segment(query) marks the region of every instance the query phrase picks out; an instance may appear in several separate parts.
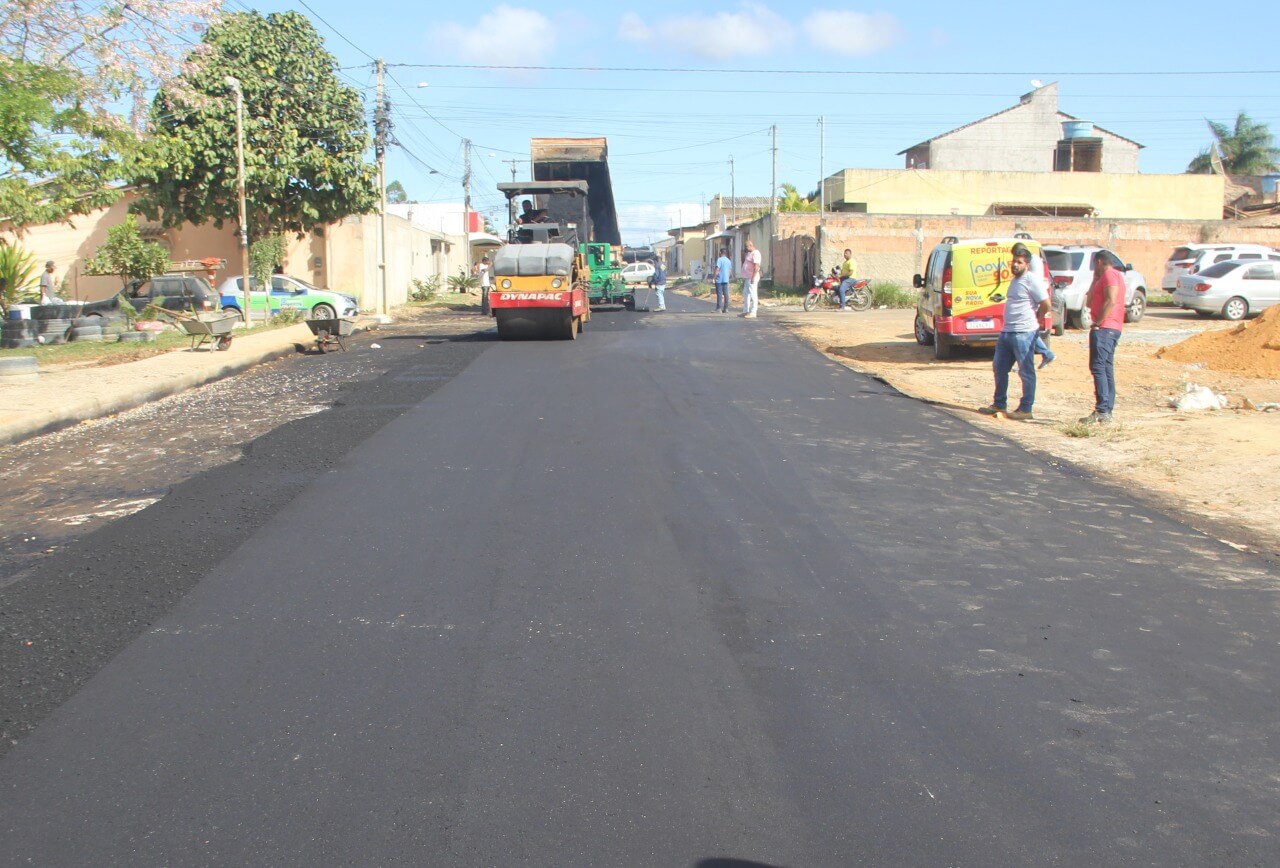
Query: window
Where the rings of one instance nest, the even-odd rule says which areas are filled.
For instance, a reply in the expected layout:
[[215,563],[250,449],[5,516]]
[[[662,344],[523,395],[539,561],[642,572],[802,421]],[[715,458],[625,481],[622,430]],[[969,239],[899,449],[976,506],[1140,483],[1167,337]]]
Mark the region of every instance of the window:
[[1244,276],[1245,280],[1275,280],[1275,275],[1274,268],[1269,262],[1249,267]]
[[1204,269],[1200,274],[1201,276],[1214,278],[1223,276],[1233,271],[1238,267],[1238,263],[1228,262],[1214,264]]
[[1111,266],[1121,271],[1125,270],[1125,266],[1115,254],[1109,251],[1103,251]]
[[1184,246],[1175,248],[1171,254],[1168,261],[1172,262],[1182,260],[1194,258],[1194,251],[1187,247]]

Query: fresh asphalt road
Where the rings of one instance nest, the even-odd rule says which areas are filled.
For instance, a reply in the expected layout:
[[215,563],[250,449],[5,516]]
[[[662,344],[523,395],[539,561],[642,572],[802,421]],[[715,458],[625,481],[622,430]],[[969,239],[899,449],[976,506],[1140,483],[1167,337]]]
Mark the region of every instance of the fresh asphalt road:
[[[48,865],[438,864],[443,865],[1271,865],[1280,860],[1280,753],[1277,749],[1277,575],[1268,565],[830,361],[770,324],[711,313],[708,304],[676,298],[665,315],[599,314],[577,342],[486,344],[448,373],[425,351],[409,354],[386,382],[438,381],[428,395],[400,406],[200,573],[197,582],[0,761],[0,861]],[[135,533],[183,506],[181,491],[119,524]],[[349,405],[307,419],[314,436],[345,430],[357,416]]]

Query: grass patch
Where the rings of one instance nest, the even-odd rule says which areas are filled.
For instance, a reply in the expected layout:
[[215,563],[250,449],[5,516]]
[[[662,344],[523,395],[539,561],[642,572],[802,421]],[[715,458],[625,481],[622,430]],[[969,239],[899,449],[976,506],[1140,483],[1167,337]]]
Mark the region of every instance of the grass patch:
[[[170,329],[157,334],[155,342],[137,343],[120,343],[113,338],[102,342],[76,341],[58,345],[38,345],[34,347],[21,349],[0,349],[0,358],[34,356],[39,366],[64,365],[105,366],[130,362],[190,347],[190,336],[180,331]],[[248,329],[236,329],[233,333],[234,338],[271,331],[294,324],[287,322],[271,322],[265,325],[259,323]]]
[[801,301],[808,291],[799,288],[785,285],[775,285],[769,289],[770,297],[776,299],[794,301]]
[[913,308],[916,304],[916,296],[913,292],[909,292],[896,283],[885,281],[871,285],[873,306],[900,309]]
[[1102,424],[1087,422],[1082,422],[1077,420],[1059,425],[1059,431],[1068,437],[1081,439],[1086,438],[1098,438],[1105,441],[1117,439],[1123,434],[1125,428],[1119,423]]
[[1147,307],[1176,307],[1172,294],[1160,292],[1147,294]]

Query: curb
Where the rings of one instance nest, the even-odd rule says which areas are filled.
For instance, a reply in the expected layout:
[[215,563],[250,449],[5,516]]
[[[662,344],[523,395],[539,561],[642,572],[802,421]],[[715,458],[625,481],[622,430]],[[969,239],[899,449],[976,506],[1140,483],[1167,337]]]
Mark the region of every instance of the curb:
[[265,349],[246,357],[205,369],[180,375],[165,383],[102,399],[82,402],[10,422],[0,423],[0,445],[10,445],[24,440],[70,427],[81,422],[112,415],[141,406],[147,403],[234,375],[255,366],[304,351],[307,345],[291,341],[288,345]]

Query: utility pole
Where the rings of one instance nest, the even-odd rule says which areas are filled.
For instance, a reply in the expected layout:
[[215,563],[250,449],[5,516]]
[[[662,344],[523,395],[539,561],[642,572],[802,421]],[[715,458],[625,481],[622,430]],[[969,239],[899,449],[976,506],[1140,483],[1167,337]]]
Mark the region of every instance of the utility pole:
[[729,164],[731,179],[731,206],[732,222],[736,224],[737,220],[737,211],[735,185],[734,162],[732,155],[729,156]]
[[379,317],[385,319],[388,315],[387,301],[388,279],[387,270],[386,189],[385,156],[389,127],[384,81],[385,63],[380,57],[376,63],[375,151],[377,168],[377,180],[379,195],[379,219],[378,224],[379,246],[379,262],[378,311]]
[[[515,224],[516,220],[516,205],[514,197],[508,197],[509,224]],[[517,168],[517,164],[521,161],[516,158],[502,161],[510,165],[511,177],[512,184],[516,182]]]
[[772,142],[772,159],[771,182],[770,211],[770,234],[769,271],[770,280],[775,281],[774,246],[778,236],[778,209],[777,156],[778,152],[777,141],[777,124],[771,126]]
[[[472,262],[472,256],[470,240],[471,210],[471,176],[472,172],[471,153],[472,141],[465,138],[462,141],[464,153],[464,170],[462,180],[464,196],[464,217],[465,263],[464,278],[471,276]],[[482,313],[488,314],[488,298],[483,288],[481,288]]]
[[778,200],[777,193],[778,189],[777,178],[777,156],[778,152],[777,141],[777,126],[776,124],[771,127],[772,137],[772,148],[771,199],[770,210],[771,218],[775,225],[773,229],[774,234],[776,234],[776,223],[778,211]]
[[[251,313],[251,284],[246,195],[246,175],[244,155],[243,108],[243,95],[240,80],[229,75],[224,81],[232,90],[235,97],[236,117],[239,221],[239,239],[241,254],[242,278],[242,287],[244,303],[243,312],[246,327],[250,325]],[[270,313],[270,297],[267,293],[264,320]]]
[[825,155],[825,119],[821,115],[818,120],[820,131],[820,164],[819,168],[820,180],[820,198],[819,225],[823,224],[825,220],[825,171],[824,167]]

